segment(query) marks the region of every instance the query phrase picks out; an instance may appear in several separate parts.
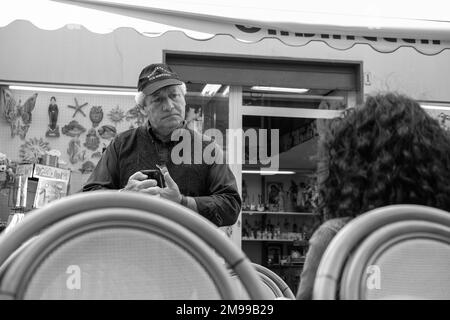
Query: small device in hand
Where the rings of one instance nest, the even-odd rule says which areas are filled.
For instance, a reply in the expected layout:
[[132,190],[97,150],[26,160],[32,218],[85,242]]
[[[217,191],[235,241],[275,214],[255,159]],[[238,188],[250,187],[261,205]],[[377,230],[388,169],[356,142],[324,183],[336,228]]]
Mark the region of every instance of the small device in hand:
[[164,188],[165,186],[165,181],[163,176],[160,170],[156,169],[149,169],[147,170],[141,170],[139,171],[148,176],[146,177],[149,179],[153,179],[157,181],[157,186],[161,187],[159,188]]

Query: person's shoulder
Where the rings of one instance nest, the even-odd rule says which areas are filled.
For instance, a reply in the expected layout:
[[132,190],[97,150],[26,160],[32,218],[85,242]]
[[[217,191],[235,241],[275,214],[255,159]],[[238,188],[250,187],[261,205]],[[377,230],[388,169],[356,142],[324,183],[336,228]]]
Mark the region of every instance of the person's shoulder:
[[118,134],[116,137],[117,140],[124,140],[133,136],[137,134],[138,130],[140,130],[140,127],[136,128],[132,128],[124,131]]
[[139,126],[138,128],[134,128],[126,130],[116,135],[112,141],[110,142],[113,144],[117,146],[121,145],[137,137],[138,130],[141,128]]
[[334,218],[326,221],[318,228],[323,230],[325,230],[323,229],[330,230],[336,233],[346,225],[350,219],[350,217],[337,217],[339,218]]

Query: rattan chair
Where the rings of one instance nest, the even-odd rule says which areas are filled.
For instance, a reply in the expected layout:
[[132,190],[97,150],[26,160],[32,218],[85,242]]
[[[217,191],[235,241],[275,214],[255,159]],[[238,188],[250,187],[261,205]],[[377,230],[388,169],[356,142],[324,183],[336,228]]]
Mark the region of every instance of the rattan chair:
[[[131,192],[99,191],[69,196],[31,213],[9,233],[0,237],[0,263],[2,270],[0,288],[3,299],[170,299],[177,300],[200,299],[239,299],[226,267],[235,271],[251,299],[270,299],[259,280],[258,275],[243,252],[239,249],[210,222],[196,213],[170,201]],[[32,237],[33,241],[24,247],[20,246]],[[12,259],[7,259],[20,248],[20,252]]]
[[326,250],[319,266],[314,284],[313,299],[450,299],[450,213],[438,209],[416,205],[393,205],[376,209],[355,218],[339,231]]
[[282,294],[278,296],[280,297],[284,297],[290,299],[295,300],[295,296],[290,288],[286,283],[281,277],[271,270],[259,264],[253,263],[253,265],[260,275],[260,276],[264,276],[271,280],[277,287],[281,293]]
[[[252,263],[252,264],[259,276],[261,282],[267,294],[273,299],[280,299],[284,298],[286,299],[295,300],[295,297],[288,285],[275,273],[269,269],[263,266],[256,263]],[[231,271],[230,273],[235,283],[236,291],[238,292],[240,299],[248,299],[248,294],[242,286],[240,280],[238,276],[235,272]]]

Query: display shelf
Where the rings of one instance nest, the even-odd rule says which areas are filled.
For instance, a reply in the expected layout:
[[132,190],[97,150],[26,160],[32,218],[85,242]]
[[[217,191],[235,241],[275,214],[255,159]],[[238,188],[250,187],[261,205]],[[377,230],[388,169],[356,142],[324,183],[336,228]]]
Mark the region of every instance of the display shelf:
[[296,242],[300,244],[301,245],[306,246],[308,245],[308,241],[303,240],[285,239],[247,239],[243,238],[242,241],[243,242],[279,242],[292,243]]
[[245,210],[241,212],[244,214],[252,215],[255,214],[270,214],[289,215],[298,215],[310,216],[314,216],[318,215],[311,212],[294,212],[276,211],[249,211]]

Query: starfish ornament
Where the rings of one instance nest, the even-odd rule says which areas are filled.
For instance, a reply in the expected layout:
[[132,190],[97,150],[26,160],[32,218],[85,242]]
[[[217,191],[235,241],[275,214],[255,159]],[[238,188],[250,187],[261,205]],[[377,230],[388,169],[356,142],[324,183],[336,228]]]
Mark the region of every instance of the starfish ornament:
[[81,105],[80,106],[76,98],[74,98],[75,102],[75,106],[71,105],[68,105],[69,108],[75,109],[75,111],[72,117],[74,118],[77,113],[80,112],[85,118],[86,116],[86,115],[82,110],[82,108],[86,106],[88,104],[87,102]]

